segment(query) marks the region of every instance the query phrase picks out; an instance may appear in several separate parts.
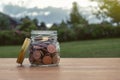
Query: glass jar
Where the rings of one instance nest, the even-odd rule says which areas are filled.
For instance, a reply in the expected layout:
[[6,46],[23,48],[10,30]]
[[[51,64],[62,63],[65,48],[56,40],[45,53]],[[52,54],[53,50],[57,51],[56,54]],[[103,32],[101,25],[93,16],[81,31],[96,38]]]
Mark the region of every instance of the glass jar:
[[60,51],[59,42],[57,40],[57,31],[40,31],[35,30],[31,31],[31,42],[29,50],[29,60],[32,65],[36,65],[49,66],[54,66],[59,64],[60,58]]

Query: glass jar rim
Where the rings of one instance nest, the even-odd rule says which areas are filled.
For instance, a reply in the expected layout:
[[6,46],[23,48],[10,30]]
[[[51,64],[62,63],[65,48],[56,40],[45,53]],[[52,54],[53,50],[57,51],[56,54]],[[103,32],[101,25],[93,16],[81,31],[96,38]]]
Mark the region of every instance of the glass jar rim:
[[32,30],[31,33],[31,35],[37,34],[44,35],[44,34],[49,35],[57,35],[57,31],[55,30],[44,30],[46,31],[40,30]]

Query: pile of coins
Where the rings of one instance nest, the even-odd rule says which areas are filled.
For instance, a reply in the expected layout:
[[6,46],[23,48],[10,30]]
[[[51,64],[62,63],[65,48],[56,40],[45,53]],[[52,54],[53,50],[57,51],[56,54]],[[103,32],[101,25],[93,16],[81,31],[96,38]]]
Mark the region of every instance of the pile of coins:
[[29,60],[31,64],[42,65],[57,64],[59,63],[60,59],[59,55],[59,51],[57,49],[56,44],[52,44],[54,43],[48,40],[43,41],[45,40],[39,40],[41,41],[37,41],[36,43],[31,43],[30,48]]

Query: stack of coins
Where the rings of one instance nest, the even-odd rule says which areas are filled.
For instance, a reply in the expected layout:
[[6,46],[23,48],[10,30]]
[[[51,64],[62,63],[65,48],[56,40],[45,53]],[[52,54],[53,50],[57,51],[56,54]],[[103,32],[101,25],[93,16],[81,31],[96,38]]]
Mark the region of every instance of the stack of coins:
[[37,43],[31,43],[30,48],[29,60],[31,64],[42,65],[43,65],[58,64],[60,59],[58,49],[57,51],[56,44],[52,42],[48,39],[47,41],[42,40],[38,42],[37,40]]

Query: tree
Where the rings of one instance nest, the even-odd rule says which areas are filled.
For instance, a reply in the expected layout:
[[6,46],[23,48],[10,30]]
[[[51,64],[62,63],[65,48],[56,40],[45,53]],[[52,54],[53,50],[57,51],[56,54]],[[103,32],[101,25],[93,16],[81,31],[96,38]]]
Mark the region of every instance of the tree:
[[120,0],[93,0],[98,2],[99,9],[97,13],[95,14],[99,17],[103,17],[101,18],[105,19],[109,17],[111,18],[111,22],[116,23],[119,25],[120,23]]
[[59,28],[59,27],[56,23],[52,23],[54,24],[48,29],[51,30],[58,30]]
[[63,19],[59,26],[62,30],[63,29],[68,28],[68,26],[65,22]]
[[47,27],[45,23],[43,22],[41,22],[41,25],[39,27],[40,30],[47,30]]
[[34,24],[38,27],[38,21],[39,23],[38,19],[34,18],[36,19],[33,19]]
[[30,32],[32,30],[38,29],[37,28],[33,21],[32,20],[31,21],[29,17],[26,17],[22,19],[22,23],[19,27],[20,32],[21,31]]
[[72,10],[70,14],[70,23],[73,24],[84,24],[89,23],[81,16],[83,15],[80,15],[78,8],[78,6],[76,2],[73,2],[73,5]]
[[6,30],[10,29],[9,24],[10,26],[10,22],[8,18],[6,17],[8,16],[6,16],[1,13],[0,14],[0,30],[4,30],[8,29]]

